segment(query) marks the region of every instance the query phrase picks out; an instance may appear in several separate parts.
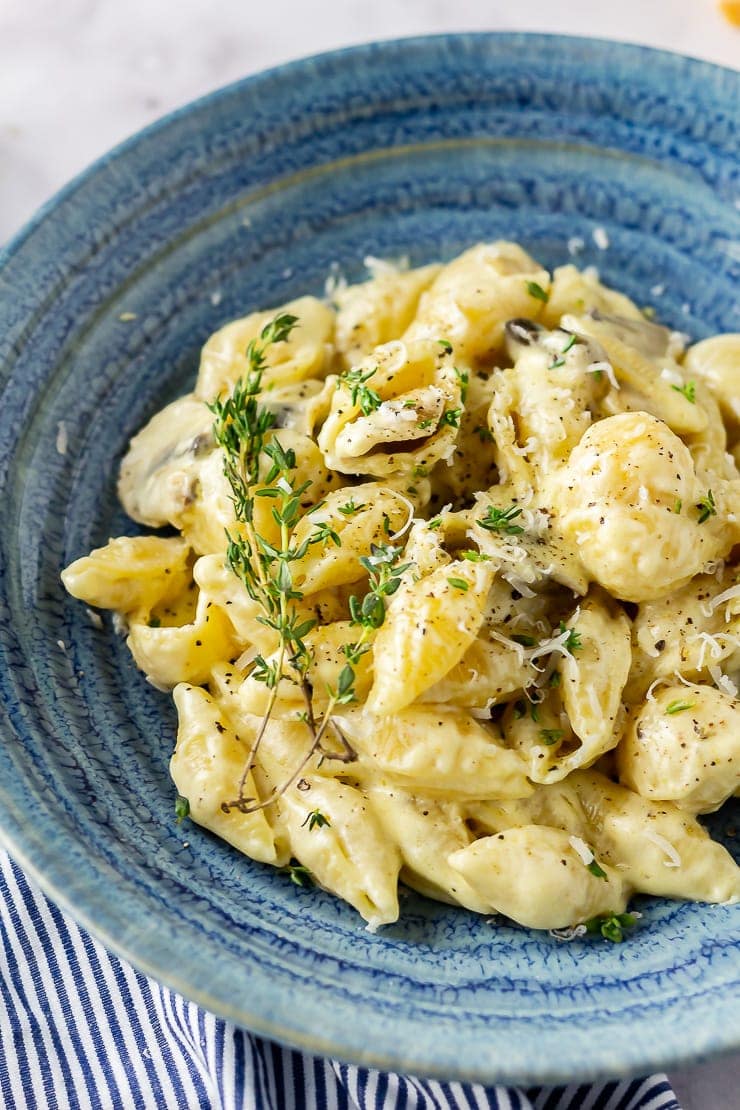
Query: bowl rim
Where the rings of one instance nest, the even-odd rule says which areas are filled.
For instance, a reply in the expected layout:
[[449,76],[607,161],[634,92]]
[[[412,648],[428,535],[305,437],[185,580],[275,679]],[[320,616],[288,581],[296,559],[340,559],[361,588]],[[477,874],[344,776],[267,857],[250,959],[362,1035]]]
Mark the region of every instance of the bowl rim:
[[[674,71],[690,72],[700,81],[740,83],[740,71],[679,53],[636,44],[583,36],[518,32],[460,32],[381,39],[297,58],[224,85],[178,107],[122,140],[87,166],[48,199],[0,250],[0,275],[42,223],[50,219],[85,186],[94,181],[98,173],[128,155],[144,141],[163,132],[179,120],[246,90],[327,60],[349,64],[376,51],[391,47],[414,52],[436,42],[486,41],[520,47],[536,44],[563,51],[582,50],[607,51],[638,64],[648,61]],[[263,1012],[252,1014],[242,1005],[229,1014],[222,999],[211,997],[206,990],[196,990],[187,983],[173,982],[173,975],[163,977],[155,963],[138,949],[131,951],[125,942],[98,926],[86,907],[75,904],[57,882],[33,862],[31,839],[0,827],[0,843],[51,900],[63,909],[109,949],[141,971],[183,993],[198,1004],[263,1035],[284,1041],[309,1052],[327,1055],[340,1048],[343,1058],[386,1070],[399,1070],[400,1059],[372,1053],[345,1052],[345,1046],[333,1046],[316,1037],[272,1024]],[[659,1055],[634,1045],[615,1060],[613,1046],[594,1052],[592,1060],[578,1069],[578,1080],[621,1075],[699,1061],[736,1051],[740,1044],[740,1036],[729,1023],[715,1028],[711,1048],[690,1049],[687,1036],[674,1042]],[[571,1059],[565,1066],[553,1060],[531,1066],[528,1076],[499,1067],[493,1075],[490,1066],[460,1066],[453,1078],[479,1082],[566,1083],[574,1079]],[[418,1069],[419,1061],[409,1062],[409,1072],[451,1078],[449,1067],[437,1073],[431,1065]]]
[[586,48],[616,51],[626,57],[632,55],[636,61],[652,59],[664,65],[673,64],[683,68],[687,66],[698,75],[734,80],[740,85],[740,70],[678,51],[650,46],[627,40],[614,40],[597,36],[511,30],[507,31],[463,31],[381,38],[297,57],[249,74],[208,91],[163,114],[151,122],[131,133],[85,165],[36,209],[0,248],[0,267],[4,266],[42,222],[101,170],[128,153],[143,141],[156,135],[180,119],[253,85],[271,80],[288,72],[326,60],[351,59],[385,47],[400,47],[418,49],[435,42],[461,42],[479,40],[516,44],[547,44],[558,47],[578,44]]

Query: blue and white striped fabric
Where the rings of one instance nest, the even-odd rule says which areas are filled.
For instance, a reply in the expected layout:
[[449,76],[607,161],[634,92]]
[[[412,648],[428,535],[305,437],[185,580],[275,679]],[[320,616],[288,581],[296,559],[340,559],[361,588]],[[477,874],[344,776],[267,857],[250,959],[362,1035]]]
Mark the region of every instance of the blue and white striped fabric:
[[452,1110],[681,1110],[665,1076],[591,1086],[524,1090],[431,1081],[349,1067],[332,1060],[312,1058],[261,1039],[206,1012],[115,959],[44,898],[4,853],[0,855],[0,1105],[11,1110],[170,1110]]

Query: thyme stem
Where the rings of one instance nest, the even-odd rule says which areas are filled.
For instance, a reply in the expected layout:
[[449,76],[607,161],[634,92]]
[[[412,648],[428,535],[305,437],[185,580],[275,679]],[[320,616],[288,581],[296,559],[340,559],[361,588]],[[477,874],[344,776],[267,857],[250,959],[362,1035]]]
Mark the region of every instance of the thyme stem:
[[[356,702],[356,665],[370,649],[372,636],[385,619],[387,599],[399,588],[402,574],[410,564],[399,565],[401,549],[389,544],[371,545],[369,554],[358,560],[368,575],[369,589],[363,598],[351,597],[349,603],[352,624],[361,628],[357,640],[342,647],[347,661],[339,673],[336,689],[327,689],[328,701],[318,725],[314,709],[314,693],[307,676],[312,657],[304,638],[316,624],[315,619],[302,619],[295,605],[304,596],[294,585],[290,564],[302,559],[313,544],[342,543],[339,535],[328,523],[318,524],[307,539],[294,543],[295,530],[301,516],[301,500],[312,481],[296,484],[297,458],[292,448],[284,448],[274,433],[275,414],[258,403],[268,350],[273,344],[287,340],[298,319],[284,314],[275,317],[247,347],[247,371],[226,399],[217,399],[210,407],[214,415],[214,438],[225,454],[224,471],[231,488],[237,527],[234,535],[227,533],[227,563],[262,611],[256,619],[277,634],[277,646],[270,660],[256,655],[250,677],[265,684],[269,691],[264,713],[248,751],[235,800],[221,803],[224,813],[234,808],[246,814],[268,807],[295,782],[318,750],[323,757],[350,761],[357,757],[332,716],[337,706]],[[311,739],[310,748],[286,782],[272,788],[265,799],[245,798],[247,781],[272,718],[288,662],[296,675],[306,706],[303,718]],[[253,517],[257,497],[272,500],[272,516],[280,531],[277,546],[258,531]],[[366,384],[374,370],[343,381],[364,410],[372,411],[381,400]],[[341,752],[324,751],[321,746],[329,728],[341,742]],[[266,475],[261,474],[265,455],[271,462]]]

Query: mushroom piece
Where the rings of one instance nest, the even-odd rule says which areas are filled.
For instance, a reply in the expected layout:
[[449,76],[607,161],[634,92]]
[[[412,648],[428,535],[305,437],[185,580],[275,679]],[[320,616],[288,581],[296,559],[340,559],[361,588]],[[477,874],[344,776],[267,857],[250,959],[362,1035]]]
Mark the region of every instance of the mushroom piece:
[[505,324],[505,338],[507,354],[515,363],[526,348],[540,347],[554,356],[560,355],[574,335],[585,357],[585,363],[589,365],[609,360],[603,346],[590,336],[571,328],[559,327],[550,331],[541,324],[526,318],[514,318]]
[[653,323],[646,319],[638,320],[614,314],[603,313],[598,309],[592,309],[588,314],[591,318],[608,326],[612,334],[621,341],[637,350],[648,358],[658,358],[671,353],[672,337],[673,333],[665,326]]
[[546,330],[543,326],[528,318],[515,318],[506,322],[504,331],[506,351],[512,361],[516,361],[522,347],[528,347],[537,343],[542,333]]

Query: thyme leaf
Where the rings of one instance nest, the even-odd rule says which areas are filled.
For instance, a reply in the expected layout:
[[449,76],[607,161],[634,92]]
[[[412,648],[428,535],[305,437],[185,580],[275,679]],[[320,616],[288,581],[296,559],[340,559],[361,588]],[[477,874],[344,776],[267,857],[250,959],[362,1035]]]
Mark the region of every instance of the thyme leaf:
[[522,534],[526,530],[521,526],[512,522],[521,515],[522,510],[518,505],[513,504],[504,510],[492,506],[488,507],[486,514],[483,518],[479,518],[477,522],[481,527],[489,531],[502,533],[508,535]]
[[177,825],[181,824],[183,820],[189,816],[190,812],[190,805],[188,799],[182,795],[178,794],[175,801],[175,815]]
[[352,404],[360,407],[363,415],[368,416],[379,408],[382,403],[382,399],[377,391],[365,384],[376,374],[376,367],[363,372],[362,367],[357,367],[344,372],[338,379],[337,386],[343,385],[349,390]]
[[672,385],[672,389],[684,396],[686,400],[693,404],[696,404],[696,385],[695,381],[691,380],[683,385]]
[[309,832],[316,828],[331,827],[331,822],[319,809],[315,809],[308,813],[305,819],[302,823],[301,827],[308,826]]
[[546,304],[549,300],[549,293],[544,290],[537,282],[531,281],[527,281],[526,285],[528,293],[534,298]]
[[639,914],[624,913],[620,914],[614,913],[604,913],[595,916],[584,922],[587,932],[593,935],[599,935],[613,943],[621,943],[624,939],[624,931],[631,928],[638,922]]
[[696,507],[699,511],[698,523],[702,524],[707,521],[710,517],[717,514],[714,496],[710,488],[705,496],[696,503]]
[[667,705],[665,709],[665,714],[670,715],[674,715],[694,708],[695,703],[679,700],[674,700]]

